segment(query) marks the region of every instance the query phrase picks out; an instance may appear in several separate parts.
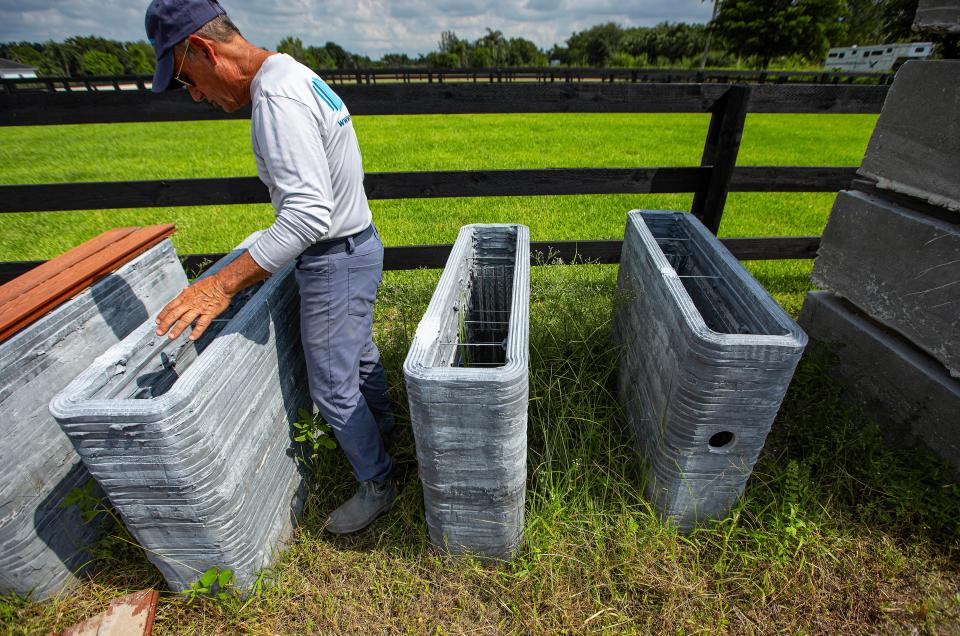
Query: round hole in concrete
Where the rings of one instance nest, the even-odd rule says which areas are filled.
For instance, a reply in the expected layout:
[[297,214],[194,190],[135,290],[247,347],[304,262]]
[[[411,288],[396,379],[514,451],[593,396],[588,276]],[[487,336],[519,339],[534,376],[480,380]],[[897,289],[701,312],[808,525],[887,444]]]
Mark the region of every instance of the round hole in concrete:
[[721,452],[730,450],[735,442],[735,435],[729,431],[721,431],[712,435],[708,441],[709,449],[714,452]]

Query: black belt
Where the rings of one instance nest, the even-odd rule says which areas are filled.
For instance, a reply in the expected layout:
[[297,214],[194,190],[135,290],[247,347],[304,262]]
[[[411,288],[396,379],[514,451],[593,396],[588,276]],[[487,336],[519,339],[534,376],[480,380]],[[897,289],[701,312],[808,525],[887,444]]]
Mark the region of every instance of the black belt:
[[367,228],[349,237],[341,237],[317,242],[304,250],[301,255],[310,256],[319,256],[338,253],[345,252],[351,243],[355,247],[363,243],[374,235],[374,225],[371,223]]

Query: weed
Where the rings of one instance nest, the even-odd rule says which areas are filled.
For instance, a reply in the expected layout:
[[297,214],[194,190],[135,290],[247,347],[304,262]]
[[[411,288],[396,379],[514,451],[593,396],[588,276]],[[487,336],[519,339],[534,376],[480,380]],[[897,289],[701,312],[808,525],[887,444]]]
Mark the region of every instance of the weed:
[[214,566],[205,571],[202,575],[187,588],[181,591],[189,604],[198,597],[210,597],[221,601],[225,601],[238,594],[234,588],[235,576],[231,569],[221,569]]
[[121,520],[117,511],[110,505],[109,501],[96,484],[95,480],[91,478],[81,486],[76,487],[66,495],[60,507],[77,506],[85,523],[92,524],[99,524],[101,533],[99,540],[88,548],[94,560],[102,567],[112,562],[125,562],[132,558],[143,557],[143,550]]
[[320,457],[321,449],[331,450],[337,447],[332,428],[322,418],[319,414],[313,414],[304,408],[300,408],[298,412],[299,418],[293,422],[294,432],[294,441],[301,444],[301,453],[296,456],[297,462],[308,467],[314,467]]
[[97,495],[99,490],[96,483],[93,479],[88,479],[84,484],[73,489],[67,494],[59,505],[62,510],[73,506],[77,507],[85,523],[92,523],[101,514],[106,515],[107,511],[106,507],[103,503],[103,498]]

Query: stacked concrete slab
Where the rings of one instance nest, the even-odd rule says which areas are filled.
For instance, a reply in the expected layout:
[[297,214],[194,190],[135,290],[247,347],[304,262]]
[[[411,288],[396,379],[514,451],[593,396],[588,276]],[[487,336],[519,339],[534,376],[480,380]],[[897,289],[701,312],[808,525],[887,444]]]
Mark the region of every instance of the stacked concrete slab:
[[618,392],[646,470],[645,494],[660,514],[684,531],[725,515],[741,494],[784,397],[807,340],[805,334],[726,249],[694,216],[682,212],[632,211],[628,216],[618,282],[619,296],[614,324],[614,339],[622,346]]
[[960,0],[919,0],[918,7],[913,26],[914,30],[953,34],[960,33]]
[[89,545],[97,539],[98,524],[85,523],[77,506],[63,507],[64,499],[73,489],[84,486],[92,479],[71,444],[47,409],[50,399],[107,348],[121,340],[186,286],[186,277],[169,240],[165,240],[0,344],[0,427],[4,436],[0,448],[0,593],[14,592],[40,599],[55,594],[74,581],[74,576],[90,562]]
[[[291,451],[290,425],[300,407],[310,406],[299,334],[298,294],[290,265],[264,282],[235,297],[229,309],[193,344],[184,335],[172,341],[155,335],[153,321],[147,321],[124,340],[107,351],[51,401],[50,410],[131,531],[174,590],[185,589],[211,566],[233,570],[240,587],[251,585],[262,567],[268,565],[291,531],[302,502],[302,481]],[[254,239],[256,234],[211,269],[208,276],[234,259]]]
[[462,228],[406,359],[404,369],[428,527],[433,544],[452,553],[467,552],[491,558],[509,558],[520,545],[523,529],[527,450],[529,275],[529,230],[523,225],[470,225]]
[[898,332],[939,361],[955,377],[960,377],[960,227],[886,199],[881,195],[850,191],[839,192],[826,228],[813,272],[813,280],[819,286],[841,295],[877,321]]
[[813,274],[814,283],[831,293],[809,294],[800,318],[812,337],[828,344],[840,356],[834,372],[848,384],[852,398],[880,421],[893,425],[891,431],[919,439],[960,471],[960,370],[960,86],[960,61],[909,62],[899,71],[889,93],[859,173],[870,180],[856,183],[860,191],[839,192],[826,228]]
[[960,61],[910,61],[900,69],[890,90],[858,173],[875,181],[878,188],[896,193],[901,193],[955,212],[960,211],[960,124],[958,120],[958,69]]

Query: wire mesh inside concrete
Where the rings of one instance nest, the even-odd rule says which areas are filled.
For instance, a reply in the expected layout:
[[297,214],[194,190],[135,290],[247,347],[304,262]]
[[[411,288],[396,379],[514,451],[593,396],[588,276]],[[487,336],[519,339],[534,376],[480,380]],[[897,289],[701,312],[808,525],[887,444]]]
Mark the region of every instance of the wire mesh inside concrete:
[[[291,531],[302,502],[302,480],[295,463],[289,427],[299,408],[309,406],[302,349],[299,336],[299,297],[290,265],[263,283],[236,296],[227,311],[193,344],[185,333],[174,340],[156,336],[150,320],[102,356],[52,401],[51,410],[131,531],[174,590],[185,589],[208,567],[231,568],[241,588],[254,582],[260,568],[269,564]],[[238,249],[211,269],[211,274],[241,253]]]
[[63,507],[64,500],[73,490],[84,486],[92,479],[71,444],[48,411],[49,400],[104,351],[134,330],[186,286],[187,280],[170,240],[165,240],[0,344],[0,428],[4,437],[0,449],[0,593],[14,592],[40,599],[56,593],[74,580],[73,573],[82,570],[91,560],[88,548],[99,536],[99,523],[86,523],[76,505]]
[[614,336],[622,347],[619,382],[620,397],[647,471],[646,495],[662,515],[686,530],[707,520],[724,516],[740,495],[782,401],[806,341],[806,335],[712,234],[694,216],[681,212],[635,211],[629,213],[618,282],[619,297],[614,324]]
[[457,305],[460,309],[457,314],[459,325],[456,339],[439,342],[439,359],[442,364],[449,360],[449,366],[478,368],[503,366],[506,361],[506,341],[509,334],[509,321],[514,270],[513,255],[488,254],[467,259],[471,272],[468,284],[462,291]]
[[470,225],[462,228],[429,306],[422,319],[404,365],[428,527],[433,543],[444,550],[500,558],[510,557],[522,539],[526,473],[526,429],[528,396],[529,230],[523,225]]

